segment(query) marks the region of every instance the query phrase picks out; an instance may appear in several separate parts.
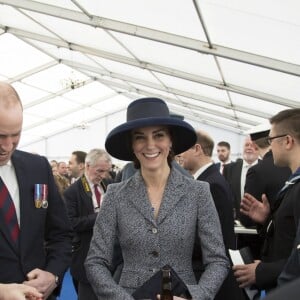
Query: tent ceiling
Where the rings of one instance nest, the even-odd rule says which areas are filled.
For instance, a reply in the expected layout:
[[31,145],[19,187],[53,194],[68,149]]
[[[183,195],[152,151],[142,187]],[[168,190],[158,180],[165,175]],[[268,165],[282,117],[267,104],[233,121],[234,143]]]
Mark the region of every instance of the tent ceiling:
[[173,112],[184,114],[185,118],[199,125],[206,124],[239,133],[243,133],[253,126],[264,122],[275,113],[285,108],[300,107],[300,21],[299,17],[300,3],[296,0],[237,1],[211,0],[125,0],[94,1],[86,0],[49,0],[39,1],[17,0],[0,1],[0,79],[12,83],[20,94],[24,107],[24,125],[22,143],[28,144],[66,130],[79,126],[83,127],[92,121],[125,109],[132,99],[147,96],[164,97]]

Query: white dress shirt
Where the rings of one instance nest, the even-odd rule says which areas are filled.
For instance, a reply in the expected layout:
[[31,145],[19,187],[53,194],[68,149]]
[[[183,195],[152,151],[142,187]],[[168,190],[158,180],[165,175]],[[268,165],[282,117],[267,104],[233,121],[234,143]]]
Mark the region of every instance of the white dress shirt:
[[214,163],[211,162],[203,166],[199,169],[198,169],[196,173],[193,174],[194,179],[196,179],[209,167]]
[[[90,189],[92,193],[92,197],[93,205],[96,213],[97,211],[98,213],[99,209],[98,204],[95,193],[94,188],[94,183],[91,182],[87,177],[86,175],[86,178],[90,187]],[[103,198],[104,192],[104,191],[101,186],[99,182],[98,187],[98,189],[101,195],[101,199]],[[100,203],[100,207],[102,202],[102,200]]]
[[244,190],[246,178],[247,173],[249,168],[253,166],[258,163],[258,160],[254,161],[252,164],[248,164],[244,159],[243,162],[243,163],[241,175],[241,182],[240,180],[241,186],[241,199],[243,198],[244,194]]

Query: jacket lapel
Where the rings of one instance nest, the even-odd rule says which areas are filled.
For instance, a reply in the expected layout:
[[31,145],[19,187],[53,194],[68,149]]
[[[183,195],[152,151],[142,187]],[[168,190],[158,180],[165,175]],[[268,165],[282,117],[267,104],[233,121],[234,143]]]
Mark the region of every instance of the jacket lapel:
[[88,182],[84,174],[79,180],[80,180],[79,184],[80,184],[81,188],[80,190],[82,194],[82,197],[84,205],[87,207],[88,211],[93,212],[94,212],[94,208],[93,204],[91,187],[90,187]]
[[162,223],[167,216],[174,210],[178,203],[184,196],[187,192],[183,183],[182,178],[184,176],[177,171],[172,168],[171,171],[165,190],[160,208],[160,209],[157,220],[157,224],[158,224]]
[[135,197],[131,197],[128,199],[134,206],[139,212],[145,218],[152,223],[155,224],[155,222],[151,207],[151,204],[148,198],[148,197],[144,181],[141,175],[140,170],[133,175],[132,179],[129,183],[129,187],[128,195],[135,195]]
[[142,215],[153,224],[157,224],[161,223],[165,219],[167,215],[171,213],[187,191],[185,191],[184,186],[182,182],[182,175],[177,171],[172,168],[164,193],[157,220],[154,219],[153,213],[151,209],[151,204],[148,197],[144,181],[139,170],[133,177],[133,179],[130,183],[128,195],[136,195],[136,197],[128,199]]

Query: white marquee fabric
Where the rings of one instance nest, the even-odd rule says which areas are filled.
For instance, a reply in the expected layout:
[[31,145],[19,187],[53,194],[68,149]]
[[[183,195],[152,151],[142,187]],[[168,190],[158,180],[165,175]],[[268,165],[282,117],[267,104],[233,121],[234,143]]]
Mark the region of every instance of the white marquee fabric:
[[267,122],[268,118],[282,109],[300,107],[300,2],[296,0],[253,0],[249,1],[227,0],[109,0],[105,1],[79,0],[47,0],[41,1],[19,0],[0,1],[0,80],[12,83],[19,93],[24,105],[24,127],[20,146],[25,148],[37,143],[45,143],[53,136],[80,129],[90,130],[95,122],[100,122],[99,134],[104,138],[110,128],[125,121],[124,110],[133,99],[148,96],[160,97],[166,100],[173,112],[181,114],[196,127],[208,126],[229,135],[240,136],[256,125]]

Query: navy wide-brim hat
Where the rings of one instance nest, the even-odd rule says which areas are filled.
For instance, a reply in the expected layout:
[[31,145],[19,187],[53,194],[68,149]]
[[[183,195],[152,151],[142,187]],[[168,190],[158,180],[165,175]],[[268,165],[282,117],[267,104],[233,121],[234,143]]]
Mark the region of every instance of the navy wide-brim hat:
[[105,148],[110,155],[118,159],[127,161],[131,161],[135,158],[131,143],[131,131],[134,129],[151,126],[163,125],[169,127],[172,132],[172,148],[175,155],[184,152],[193,146],[196,142],[196,134],[194,128],[189,124],[181,119],[170,116],[168,107],[164,101],[158,98],[141,98],[130,103],[127,109],[127,122],[118,126],[111,131],[108,135],[105,142]]

